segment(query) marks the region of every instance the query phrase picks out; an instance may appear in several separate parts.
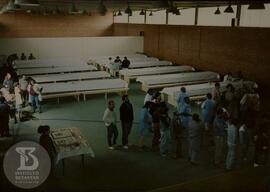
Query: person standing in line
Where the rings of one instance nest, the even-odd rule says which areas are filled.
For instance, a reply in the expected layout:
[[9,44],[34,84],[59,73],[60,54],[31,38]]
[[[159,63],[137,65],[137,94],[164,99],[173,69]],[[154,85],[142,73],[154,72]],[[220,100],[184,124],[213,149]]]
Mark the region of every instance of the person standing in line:
[[220,90],[220,84],[221,83],[217,82],[216,81],[215,86],[212,91],[212,97],[215,102],[217,107],[220,107],[222,98],[222,94]]
[[152,117],[149,111],[152,107],[153,103],[149,101],[147,101],[143,107],[140,112],[139,123],[139,133],[140,131],[139,146],[140,148],[144,148],[144,142],[145,136],[147,136],[151,128],[152,122]]
[[159,110],[160,116],[160,153],[163,157],[167,156],[167,155],[169,151],[169,147],[170,131],[170,119],[168,115],[168,108],[166,106],[162,106],[157,110]]
[[240,150],[240,154],[241,160],[242,160],[246,161],[247,159],[248,146],[249,144],[249,139],[247,129],[247,127],[245,123],[241,125],[239,129],[239,138]]
[[116,145],[117,138],[118,136],[118,132],[116,124],[116,113],[114,111],[115,105],[113,100],[111,100],[108,102],[108,106],[104,112],[103,119],[104,122],[106,127],[107,127],[107,135],[108,149],[112,150],[116,149],[114,147],[114,145]]
[[145,94],[144,102],[144,106],[147,101],[152,101],[153,97],[153,91],[154,93],[153,89],[149,89],[147,92],[146,96]]
[[185,103],[185,98],[189,96],[188,95],[186,92],[186,88],[185,87],[181,87],[181,92],[178,97],[177,100],[178,106],[178,110],[181,111]]
[[204,140],[205,147],[206,145],[207,147],[211,145],[212,137],[212,130],[213,122],[215,114],[216,105],[214,100],[212,100],[212,96],[211,93],[207,93],[206,99],[202,104],[201,106],[202,110],[202,116],[205,128],[203,140]]
[[179,111],[182,124],[182,125],[184,129],[189,127],[188,126],[188,125],[192,118],[191,117],[192,115],[191,114],[192,110],[190,105],[190,101],[189,97],[185,97],[184,101],[185,101],[183,106],[179,109],[182,109]]
[[182,139],[181,141],[182,133],[182,126],[180,118],[178,112],[174,112],[173,117],[171,123],[171,130],[172,148],[173,158],[177,159],[178,158],[182,156]]
[[122,102],[123,102],[120,107],[120,117],[122,128],[122,141],[123,147],[124,149],[128,149],[128,137],[131,131],[133,121],[134,117],[133,111],[133,107],[129,100],[128,95],[123,95],[122,98]]
[[225,132],[226,124],[226,123],[224,119],[224,113],[222,109],[223,108],[219,108],[216,113],[216,115],[213,124],[213,129],[215,145],[214,163],[215,166],[217,167],[221,167],[222,160],[223,158],[223,153],[225,144],[226,130]]
[[166,104],[163,102],[161,102],[161,96],[160,92],[156,92],[154,96],[153,105],[152,115],[153,129],[154,134],[153,136],[152,143],[152,147],[153,151],[159,151],[160,137],[160,115],[159,110],[158,110],[162,103]]
[[200,148],[201,139],[202,125],[200,118],[199,120],[199,115],[195,113],[195,114],[192,115],[192,119],[189,123],[188,126],[188,132],[189,150],[189,162],[193,165],[197,165],[198,156]]
[[227,125],[228,129],[227,130],[227,146],[228,148],[226,160],[226,169],[228,170],[232,170],[233,167],[235,162],[236,156],[237,137],[238,130],[236,126],[236,120],[231,118],[229,118]]
[[5,98],[1,96],[0,97],[0,137],[10,136],[9,135],[9,123],[10,109],[9,105],[5,102]]
[[207,131],[211,130],[212,125],[215,113],[216,106],[215,102],[212,98],[212,97],[211,93],[207,93],[206,99],[207,98],[202,104],[201,109],[202,107],[202,113],[203,121],[205,124],[205,130]]

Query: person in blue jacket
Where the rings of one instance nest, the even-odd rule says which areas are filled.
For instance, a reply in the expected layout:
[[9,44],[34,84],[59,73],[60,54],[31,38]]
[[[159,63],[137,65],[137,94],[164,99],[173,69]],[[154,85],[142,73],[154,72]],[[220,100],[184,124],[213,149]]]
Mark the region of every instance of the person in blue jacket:
[[144,140],[146,135],[148,134],[152,124],[152,117],[149,111],[150,107],[151,109],[152,102],[148,101],[147,101],[141,110],[139,120],[139,130],[140,134],[139,143],[139,147],[143,148],[144,147]]
[[183,128],[187,128],[189,123],[191,120],[191,116],[192,116],[191,114],[192,110],[190,105],[190,101],[189,97],[185,97],[184,102],[184,103],[180,109],[180,111],[179,111],[182,124]]
[[222,109],[223,108],[218,108],[216,114],[213,124],[213,129],[215,146],[214,163],[216,167],[221,167],[221,164],[223,160],[223,154],[225,146],[226,130],[226,123],[224,117],[224,113]]
[[216,104],[214,100],[213,101],[211,93],[207,93],[206,99],[207,98],[202,104],[201,109],[202,107],[202,118],[205,125],[205,129],[209,131],[212,126],[215,114]]
[[181,107],[184,105],[185,101],[184,102],[185,97],[188,97],[188,94],[186,92],[186,88],[185,87],[181,87],[181,92],[178,97],[177,99],[178,107],[179,111],[181,111]]

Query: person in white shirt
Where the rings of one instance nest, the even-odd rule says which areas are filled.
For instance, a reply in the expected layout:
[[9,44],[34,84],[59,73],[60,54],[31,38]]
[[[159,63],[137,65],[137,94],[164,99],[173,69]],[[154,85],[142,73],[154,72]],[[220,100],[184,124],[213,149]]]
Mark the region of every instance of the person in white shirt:
[[144,105],[145,105],[147,101],[152,101],[153,99],[153,90],[151,89],[150,88],[147,92],[147,93],[144,99]]
[[22,93],[21,88],[19,83],[15,83],[14,86],[15,86],[14,90],[15,96],[15,102],[17,113],[20,120],[21,118],[21,112],[23,101],[23,100],[22,96],[21,91]]
[[103,119],[104,122],[106,127],[107,127],[107,135],[108,149],[112,150],[114,149],[114,145],[116,145],[117,138],[118,136],[118,132],[116,124],[116,113],[114,111],[115,105],[113,100],[111,100],[108,102],[108,106],[104,112]]

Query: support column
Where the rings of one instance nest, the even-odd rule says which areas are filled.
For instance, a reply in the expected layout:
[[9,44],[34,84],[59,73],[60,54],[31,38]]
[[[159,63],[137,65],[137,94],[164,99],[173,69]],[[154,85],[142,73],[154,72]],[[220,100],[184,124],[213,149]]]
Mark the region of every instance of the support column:
[[240,3],[237,5],[236,16],[237,21],[236,26],[238,26],[239,28],[240,24],[241,12],[241,9],[242,7]]
[[195,11],[195,16],[194,25],[197,25],[198,23],[198,14],[199,10],[198,6],[196,6]]
[[167,10],[166,11],[166,24],[168,24],[168,22],[169,14]]

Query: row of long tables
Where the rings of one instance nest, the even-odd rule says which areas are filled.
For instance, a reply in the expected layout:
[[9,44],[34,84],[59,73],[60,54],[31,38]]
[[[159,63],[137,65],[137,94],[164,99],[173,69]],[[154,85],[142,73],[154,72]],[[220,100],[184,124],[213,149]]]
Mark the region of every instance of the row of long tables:
[[[185,85],[186,90],[191,100],[203,100],[207,97],[206,96],[207,93],[211,93],[215,86],[215,82],[211,82],[207,83],[198,84],[190,85]],[[181,91],[180,90],[182,86],[175,86],[173,87],[165,87],[161,92],[164,96],[164,97],[167,101],[167,102],[176,107],[177,107],[177,99]],[[232,82],[233,81],[220,82],[220,91],[223,92],[225,91],[228,84],[231,84],[235,87],[236,91],[237,89],[241,89],[245,87],[253,88],[257,86],[258,85],[254,82],[250,81],[244,81],[240,80],[242,81],[238,81]]]

